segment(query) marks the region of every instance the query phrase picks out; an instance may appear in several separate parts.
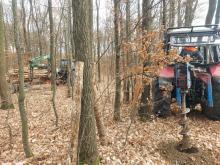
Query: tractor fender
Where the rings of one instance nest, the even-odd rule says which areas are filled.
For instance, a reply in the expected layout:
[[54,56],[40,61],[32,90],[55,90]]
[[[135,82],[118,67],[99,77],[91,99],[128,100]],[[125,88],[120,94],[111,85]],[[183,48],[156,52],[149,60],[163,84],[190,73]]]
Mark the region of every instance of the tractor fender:
[[208,85],[208,82],[210,79],[215,82],[220,83],[220,63],[218,63],[214,65],[210,65],[209,68],[208,66],[210,74],[208,73],[197,72],[195,73],[196,77],[202,81],[207,85]]
[[168,85],[172,85],[173,80],[175,75],[174,72],[174,66],[167,66],[165,67],[160,71],[158,81],[159,79],[159,87],[162,88],[166,87]]
[[220,79],[220,63],[213,65],[209,67],[210,72],[213,78],[214,77],[219,77]]
[[220,84],[220,63],[218,63],[218,64],[210,66],[209,68],[212,78],[213,83],[216,84]]

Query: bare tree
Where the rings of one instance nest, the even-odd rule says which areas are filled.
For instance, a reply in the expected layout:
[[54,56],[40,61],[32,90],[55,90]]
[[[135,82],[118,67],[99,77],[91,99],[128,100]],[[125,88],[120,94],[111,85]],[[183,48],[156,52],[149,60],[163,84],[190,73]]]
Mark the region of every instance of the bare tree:
[[140,0],[138,0],[137,4],[138,2],[137,7],[138,12],[137,10],[138,14],[138,20],[140,20],[141,16],[141,8],[140,10],[141,7]]
[[[29,0],[30,6],[30,13],[32,16],[32,18],[35,24],[37,30],[38,42],[39,54],[42,55],[43,55],[43,36],[42,38],[43,27],[45,24],[45,19],[48,13],[47,11],[49,10],[46,11],[45,15],[41,15],[39,8],[38,9],[35,5],[35,13],[34,11],[33,0]],[[39,16],[42,20],[41,27],[40,25],[40,21]],[[37,12],[38,10],[38,14]]]
[[185,26],[191,26],[193,20],[195,16],[195,12],[198,5],[198,0],[186,0],[185,5]]
[[169,2],[170,6],[169,15],[169,27],[174,27],[175,23],[176,8],[176,5],[175,0],[170,0]]
[[162,8],[163,6],[162,13],[163,13],[162,16],[163,14],[162,20],[162,24],[164,27],[165,29],[166,27],[166,14],[167,12],[166,1],[164,0],[162,2]]
[[22,23],[23,31],[24,41],[25,49],[26,51],[30,50],[29,47],[27,35],[26,24],[26,15],[25,4],[25,0],[22,0],[21,2],[22,6],[21,4],[22,8]]
[[[141,103],[139,111],[138,110],[139,115],[143,121],[144,121],[150,117],[149,113],[150,111],[149,103],[150,97],[150,86],[149,84],[145,84],[144,87],[144,89],[142,93],[141,99]],[[143,0],[142,4],[143,8],[143,14],[142,12],[143,17],[142,24],[142,30],[143,38],[144,38],[146,34],[150,31],[152,20],[151,13],[150,9],[149,11],[151,5],[150,0]],[[149,61],[144,61],[143,67],[147,67],[147,66],[149,63]],[[163,18],[163,25],[167,26],[166,25],[165,19]],[[143,41],[142,43],[144,48],[145,44],[144,40],[143,39]],[[165,11],[164,11],[163,15],[164,15],[163,17],[165,17]],[[146,50],[147,52],[150,50]],[[165,10],[165,8],[163,9]]]
[[83,85],[81,101],[81,111],[80,120],[78,144],[78,154],[79,162],[77,163],[84,164],[98,164],[98,155],[96,139],[95,114],[94,116],[94,98],[93,81],[92,48],[92,23],[91,19],[93,15],[91,8],[92,0],[72,0],[73,12],[73,29],[75,48],[76,59],[78,59],[84,62],[83,79]]
[[[98,59],[100,58],[100,33],[99,26],[99,22],[100,16],[99,18],[100,13],[99,15],[100,11],[99,13],[100,4],[100,0],[96,0],[96,5],[97,15],[96,19],[97,23],[96,21],[97,25],[96,24],[97,28],[97,49]],[[100,64],[100,60],[98,60],[98,76],[98,81],[101,82],[101,69],[100,66],[101,68]]]
[[48,9],[49,13],[50,29],[50,52],[51,66],[51,70],[52,74],[51,75],[51,85],[53,94],[52,95],[52,104],[55,116],[55,125],[58,126],[58,114],[56,108],[55,100],[56,92],[56,66],[54,50],[54,33],[53,20],[52,5],[52,1],[50,0],[48,0]]
[[[126,41],[127,43],[131,41],[131,37],[130,33],[131,29],[131,23],[130,19],[131,21],[130,14],[131,16],[130,12],[131,4],[130,0],[126,0]],[[124,100],[127,104],[129,102],[130,98],[130,78],[129,78],[124,81],[124,87],[125,85],[124,90],[125,88],[124,93]],[[126,62],[127,68],[129,68],[131,60],[131,54],[129,49],[126,54]]]
[[115,44],[115,76],[116,82],[115,91],[115,95],[114,112],[114,120],[119,121],[120,119],[120,113],[121,95],[121,88],[120,71],[120,53],[119,36],[119,14],[120,4],[120,0],[114,0],[114,26]]
[[13,103],[12,102],[6,78],[6,65],[5,48],[5,36],[4,27],[4,23],[3,10],[2,3],[0,0],[0,89],[1,105],[0,109],[5,109],[3,110],[9,109],[13,109],[14,107]]
[[[98,102],[96,102],[94,106],[94,110],[96,122],[97,129],[99,137],[99,138],[101,145],[105,145],[106,143],[106,136],[105,127],[103,121],[103,119],[101,115],[100,108],[100,103]],[[94,87],[95,95],[96,96],[97,96],[97,94],[96,88]],[[96,101],[97,99],[97,97],[96,97]]]
[[216,6],[217,0],[209,0],[209,5],[208,12],[206,18],[205,24],[207,25],[212,24],[212,22],[216,8]]
[[177,3],[177,26],[180,27],[182,26],[183,18],[182,20],[183,15],[181,11],[182,11],[182,0],[178,0]]
[[24,75],[23,62],[22,51],[21,47],[19,43],[19,31],[18,26],[17,7],[17,0],[12,0],[12,8],[14,23],[14,33],[15,45],[17,53],[18,58],[19,72],[19,94],[18,98],[20,115],[22,124],[22,139],[24,151],[27,158],[33,156],[29,143],[28,130],[28,121],[25,109],[24,102],[25,98],[24,87]]
[[147,31],[149,31],[152,25],[152,15],[150,7],[151,9],[151,0],[143,0],[142,5],[142,30]]
[[220,0],[218,0],[216,13],[215,20],[215,24],[219,24],[220,16]]

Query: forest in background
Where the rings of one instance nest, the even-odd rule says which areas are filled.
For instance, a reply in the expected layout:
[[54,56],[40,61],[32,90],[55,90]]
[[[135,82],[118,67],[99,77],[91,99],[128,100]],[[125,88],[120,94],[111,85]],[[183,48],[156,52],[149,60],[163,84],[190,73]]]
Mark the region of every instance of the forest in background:
[[[192,142],[200,151],[192,155],[175,151],[175,146],[182,136],[178,134],[178,118],[177,114],[165,119],[158,118],[153,115],[152,85],[160,70],[166,65],[171,63],[179,57],[175,51],[168,57],[164,51],[164,32],[167,28],[191,26],[196,17],[196,11],[201,7],[198,0],[106,0],[105,20],[102,16],[103,12],[100,9],[100,0],[55,0],[42,1],[32,0],[12,0],[7,2],[3,0],[0,4],[0,91],[1,98],[0,125],[0,162],[5,163],[12,162],[26,164],[51,164],[55,163],[66,164],[155,164],[220,164],[220,147],[219,122],[210,121],[200,114],[193,115],[189,117],[192,129]],[[209,4],[201,4],[209,9],[202,25],[219,24],[220,16],[220,0],[209,0]],[[31,62],[35,62],[38,57],[45,60],[43,66],[47,64],[47,69],[43,72],[38,68],[31,68]],[[59,77],[57,72],[61,67],[63,59],[67,61],[65,74]],[[144,104],[140,103],[142,98],[143,90],[147,91]],[[175,114],[178,109],[176,105],[172,105],[172,110]],[[141,106],[145,108],[144,113],[139,111]]]

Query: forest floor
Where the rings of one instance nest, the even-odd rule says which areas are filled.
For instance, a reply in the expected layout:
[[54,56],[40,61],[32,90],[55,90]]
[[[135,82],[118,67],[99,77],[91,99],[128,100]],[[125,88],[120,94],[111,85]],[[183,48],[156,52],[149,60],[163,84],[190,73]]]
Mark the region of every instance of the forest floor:
[[[199,152],[193,154],[181,153],[177,151],[175,147],[181,139],[179,133],[181,128],[178,124],[179,120],[177,116],[173,116],[166,119],[155,119],[150,122],[142,122],[137,118],[130,128],[127,139],[127,143],[125,144],[126,133],[130,124],[129,111],[129,106],[123,105],[122,109],[122,118],[121,122],[115,123],[113,120],[113,99],[109,97],[111,91],[107,91],[102,95],[101,104],[101,110],[107,134],[107,143],[104,147],[98,143],[101,164],[106,165],[133,165],[174,164],[178,165],[185,164],[192,164],[207,165],[220,164],[220,122],[214,121],[210,121],[199,113],[191,114],[190,119],[191,135],[193,144],[198,148]],[[31,87],[26,94],[26,98],[25,102],[29,123],[29,132],[30,144],[34,154],[34,158],[26,159],[23,152],[21,136],[21,125],[16,93],[12,96],[16,109],[8,111],[0,110],[0,164],[20,163],[21,164],[68,164],[68,155],[70,143],[70,122],[71,112],[74,108],[71,98],[67,98],[67,91],[65,86],[59,86],[57,90],[56,103],[59,116],[59,128],[54,127],[54,115],[51,106],[51,93],[49,83],[42,85],[36,85]]]

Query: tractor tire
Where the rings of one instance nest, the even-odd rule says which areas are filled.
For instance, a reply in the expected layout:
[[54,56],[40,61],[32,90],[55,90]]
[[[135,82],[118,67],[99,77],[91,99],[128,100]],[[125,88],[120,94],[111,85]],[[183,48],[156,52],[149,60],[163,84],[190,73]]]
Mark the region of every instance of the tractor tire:
[[153,103],[153,112],[154,112],[156,116],[160,117],[165,118],[171,115],[171,92],[163,90],[161,90],[159,86],[159,82],[157,78],[153,83],[152,86]]
[[202,104],[203,112],[207,118],[211,119],[212,120],[220,120],[220,78],[213,78],[213,85],[212,83],[213,91],[213,99],[214,107],[208,107],[206,102],[203,102]]

